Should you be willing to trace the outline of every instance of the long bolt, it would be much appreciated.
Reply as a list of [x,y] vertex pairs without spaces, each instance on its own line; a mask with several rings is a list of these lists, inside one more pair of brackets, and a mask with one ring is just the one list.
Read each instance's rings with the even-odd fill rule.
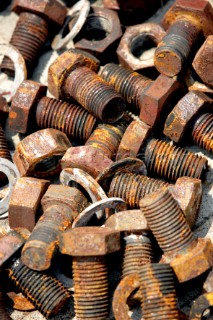
[[198,145],[199,147],[203,148],[208,151],[212,153],[213,153],[213,115],[209,113],[204,113],[196,120],[193,126],[192,133],[192,137],[194,144]]
[[159,320],[157,319],[166,320],[168,319],[173,320],[179,320],[179,314],[177,306],[176,295],[174,280],[174,276],[172,268],[167,264],[159,264],[147,264],[141,267],[140,273],[141,281],[142,300],[142,304],[143,316],[144,320]]
[[119,197],[123,199],[127,203],[130,208],[139,208],[139,203],[140,199],[144,197],[147,194],[153,192],[158,189],[162,187],[167,185],[167,183],[163,181],[151,178],[141,175],[130,173],[120,173],[115,175],[112,180],[110,185],[109,192],[109,197]]

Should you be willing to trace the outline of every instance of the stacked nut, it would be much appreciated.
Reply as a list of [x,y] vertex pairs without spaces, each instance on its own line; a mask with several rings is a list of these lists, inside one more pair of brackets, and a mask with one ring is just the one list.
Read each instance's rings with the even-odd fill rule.
[[[37,309],[45,318],[64,319],[73,315],[78,319],[114,319],[119,320],[130,319],[131,310],[139,306],[144,320],[153,319],[198,319],[212,315],[213,301],[212,269],[213,263],[213,245],[210,237],[198,237],[191,229],[196,230],[196,222],[201,220],[201,209],[209,220],[208,213],[200,207],[209,187],[212,183],[210,176],[211,156],[213,149],[213,22],[213,6],[210,0],[170,0],[162,22],[144,22],[143,13],[147,15],[160,7],[161,1],[104,1],[95,5],[86,0],[81,0],[74,4],[67,1],[51,0],[14,0],[9,8],[19,16],[9,45],[0,44],[1,71],[10,76],[14,76],[14,86],[0,94],[0,180],[1,186],[0,219],[0,237],[1,295],[0,314],[4,320],[10,318],[7,308],[8,297],[13,300],[13,308],[23,311]],[[39,60],[48,49],[54,55],[47,69],[43,68],[43,75],[39,82],[34,71]],[[197,288],[198,294],[191,293],[190,300],[183,308],[181,302],[186,295],[184,288],[187,284]],[[7,137],[12,134],[18,136],[18,143]],[[191,149],[183,145],[197,145]],[[206,156],[201,153],[204,148]]]

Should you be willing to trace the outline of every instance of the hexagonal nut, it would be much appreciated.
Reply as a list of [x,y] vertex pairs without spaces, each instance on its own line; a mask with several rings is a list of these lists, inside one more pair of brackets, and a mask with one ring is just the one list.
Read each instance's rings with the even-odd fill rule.
[[212,292],[213,292],[213,268],[208,275],[204,283],[203,287],[204,291],[209,293]]
[[213,266],[213,247],[212,243],[210,239],[197,239],[197,245],[187,250],[187,253],[179,254],[175,257],[169,262],[175,273],[177,277],[179,282],[184,282],[192,279],[200,275],[209,269]]
[[13,98],[9,115],[9,124],[10,128],[18,132],[23,133],[30,132],[28,131],[34,129],[35,125],[35,118],[34,113],[38,102],[42,97],[46,96],[47,87],[37,82],[29,80],[24,80],[16,92]]
[[196,72],[201,79],[206,85],[211,87],[212,89],[213,87],[213,35],[210,35],[206,40],[202,46],[201,46],[196,55],[192,64]]
[[117,51],[118,59],[121,65],[130,69],[137,71],[145,68],[154,67],[154,50],[148,59],[146,55],[143,59],[143,53],[140,57],[136,57],[133,53],[137,48],[143,48],[143,44],[148,40],[152,41],[157,46],[164,36],[165,32],[163,28],[158,24],[154,23],[145,23],[128,27],[127,27],[125,32],[118,46]]
[[18,144],[14,154],[14,161],[19,171],[21,176],[34,176],[40,178],[51,176],[58,174],[61,170],[61,166],[60,161],[62,157],[71,144],[66,135],[60,131],[55,129],[44,129],[36,132],[30,135],[25,138]]
[[68,230],[61,234],[60,239],[60,253],[78,257],[83,256],[101,256],[115,252],[120,250],[120,233],[109,228],[97,227],[78,227],[80,228],[72,229]]
[[197,1],[191,0],[176,0],[174,5],[167,12],[162,22],[164,28],[165,28],[166,31],[172,23],[177,19],[186,18],[186,17],[192,21],[192,23],[197,25],[199,29],[203,31],[205,38],[209,35],[213,34],[213,26],[212,22],[213,18],[213,8],[211,0],[201,0]]
[[187,130],[192,122],[202,113],[206,110],[212,108],[212,100],[206,95],[202,92],[196,91],[190,91],[181,99],[179,101],[168,116],[165,123],[164,128],[164,134],[171,139],[176,142],[181,142],[181,141],[187,132]]
[[116,157],[116,161],[130,157],[136,158],[142,147],[143,147],[146,140],[150,135],[151,133],[151,127],[139,120],[135,120],[130,123],[130,124],[125,131],[120,143],[117,153]]
[[31,1],[25,0],[14,0],[13,3],[12,7],[12,11],[17,12],[15,13],[20,14],[22,12],[30,12],[40,16],[52,23],[62,26],[64,22],[66,17],[67,11],[66,7],[59,1],[57,0],[35,0]]
[[82,212],[89,204],[86,198],[81,191],[74,187],[72,187],[61,185],[57,185],[51,184],[42,198],[41,201],[42,208],[44,212],[51,206],[58,205],[64,205],[68,206],[70,210],[70,214],[73,218],[77,218],[78,214]]
[[181,83],[176,80],[161,74],[156,80],[152,82],[149,86],[142,94],[140,100],[140,113],[139,117],[142,121],[151,126],[154,126],[160,122],[164,123],[165,120],[171,109],[171,105],[181,96],[183,89]]
[[150,230],[146,219],[144,215],[141,210],[137,210],[135,209],[133,210],[122,211],[112,215],[106,220],[105,225],[106,227],[122,232],[146,231]]
[[71,73],[75,69],[82,66],[87,67],[96,72],[98,71],[100,63],[95,57],[86,52],[80,50],[74,49],[69,49],[61,54],[50,66],[48,72],[48,88],[51,93],[58,99],[63,98],[69,98],[69,94],[66,92],[65,83],[67,78]]
[[18,228],[25,228],[31,231],[33,230],[37,221],[39,217],[39,212],[41,199],[48,187],[51,181],[46,180],[27,177],[22,177],[17,180],[10,200],[9,209],[9,224],[11,229]]
[[[115,11],[95,6],[91,8],[91,12],[88,16],[84,26],[82,29],[82,36],[84,37],[74,44],[76,48],[84,50],[96,56],[101,58],[103,54],[113,47],[113,49],[118,42],[122,35],[122,32],[120,22],[117,14]],[[97,29],[101,31],[105,32],[106,36],[100,40],[96,39]],[[88,36],[90,38],[92,33],[94,39],[88,40]]]
[[61,162],[62,169],[69,168],[78,168],[83,170],[90,174],[93,178],[95,178],[102,172],[113,164],[113,161],[110,159],[97,149],[91,146],[83,146],[79,147],[72,147],[67,150],[62,159]]
[[198,215],[201,202],[202,198],[202,181],[199,179],[188,177],[179,177],[176,182],[175,185],[169,185],[168,188],[174,198],[178,203],[180,208],[183,212],[190,227],[192,228],[194,225]]

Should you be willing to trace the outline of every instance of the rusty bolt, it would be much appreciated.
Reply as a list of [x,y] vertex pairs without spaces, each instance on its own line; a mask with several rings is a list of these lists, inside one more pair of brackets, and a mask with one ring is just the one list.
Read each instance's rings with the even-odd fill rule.
[[170,193],[165,187],[144,197],[140,202],[140,207],[147,220],[151,230],[156,238],[160,246],[164,252],[163,261],[169,263],[173,269],[180,283],[181,282],[187,281],[196,277],[208,270],[213,264],[213,246],[210,239],[194,239],[192,231],[187,223],[183,214],[177,203]]
[[140,289],[141,285],[140,277],[137,273],[135,274],[131,274],[123,278],[118,285],[114,292],[112,304],[115,320],[121,320],[119,319],[125,320],[129,320],[131,319],[128,314],[129,309],[128,306],[128,300],[131,296],[136,290]]
[[[210,310],[210,314],[205,315],[207,316],[206,320],[208,317],[209,319],[211,318],[212,318],[213,312],[212,314],[213,302],[213,292],[209,292],[211,293],[206,293],[199,296],[193,303],[190,311],[189,320],[199,320],[203,318],[204,319],[203,314],[204,316],[204,311]],[[209,315],[212,317],[209,318],[209,317]]]
[[154,67],[154,63],[153,54],[148,58],[143,56],[143,49],[145,45],[146,47],[146,42],[151,43],[155,46],[159,43],[165,34],[164,30],[159,24],[153,23],[145,23],[136,25],[127,27],[125,32],[121,39],[121,40],[117,49],[117,53],[119,61],[122,66],[130,69],[135,71],[147,68]]
[[83,27],[78,36],[78,40],[75,44],[75,48],[83,50],[88,52],[98,57],[102,61],[109,61],[109,57],[112,58],[112,54],[115,52],[118,42],[122,35],[121,25],[117,14],[115,11],[104,8],[92,6],[89,14]]
[[120,94],[116,93],[116,91],[98,76],[94,71],[98,71],[99,64],[98,60],[93,56],[80,50],[71,49],[66,51],[55,60],[51,65],[49,69],[48,80],[48,87],[51,93],[57,98],[67,99],[72,97],[92,114],[104,122],[112,123],[120,119],[122,116],[125,105]]
[[0,123],[0,158],[2,158],[6,159],[10,161],[12,161],[12,159],[8,145],[2,125]]
[[22,177],[17,180],[10,200],[9,207],[9,224],[11,229],[18,228],[25,228],[32,232],[39,217],[40,211],[40,205],[41,199],[48,187],[50,182],[46,180],[39,179],[27,177]]
[[[39,0],[35,1],[19,0],[15,0],[12,7],[12,11],[20,15],[19,19],[10,41],[11,44],[18,49],[23,56],[25,60],[27,68],[29,74],[32,73],[33,68],[36,63],[41,51],[43,46],[47,40],[48,37],[51,30],[52,25],[62,26],[66,17],[66,8],[60,1],[56,0]],[[5,72],[13,73],[14,67],[11,60],[5,58],[2,62],[1,67]]]
[[107,82],[115,88],[115,90],[119,92],[128,104],[129,109],[135,113],[140,113],[140,119],[144,122],[151,126],[153,126],[160,122],[164,122],[165,117],[169,113],[171,106],[171,102],[181,97],[182,85],[176,80],[167,77],[163,75],[161,75],[154,81],[135,72],[113,63],[108,63],[100,71],[100,76]]
[[125,121],[122,120],[115,125],[107,124],[99,124],[93,132],[86,142],[84,146],[77,147],[73,147],[69,148],[63,157],[61,163],[63,168],[75,167],[81,169],[85,171],[95,178],[106,168],[107,168],[112,164],[117,152],[118,147],[127,125]]
[[22,251],[22,260],[25,265],[34,270],[38,270],[39,271],[48,269],[50,266],[52,258],[58,245],[59,234],[71,226],[72,222],[83,209],[88,205],[88,201],[82,193],[78,189],[66,186],[58,185],[50,185],[43,197],[41,201],[43,210],[43,214],[37,223],[29,239],[26,243]]
[[54,129],[43,129],[31,134],[23,139],[17,146],[16,150],[14,154],[14,161],[22,177],[23,176],[28,176],[33,175],[33,176],[41,178],[53,175],[59,173],[61,169],[60,160],[66,151],[71,145],[71,144],[66,135],[58,130]]
[[163,26],[168,29],[166,34],[158,46],[155,53],[155,66],[159,72],[168,76],[174,76],[181,72],[186,63],[190,58],[195,47],[199,39],[202,35],[207,36],[213,33],[213,27],[212,23],[213,19],[213,7],[210,0],[205,0],[196,1],[190,0],[176,0],[175,4],[172,7],[166,14],[163,21]]
[[192,141],[199,146],[202,147],[212,153],[213,151],[213,115],[207,112],[212,110],[213,106],[213,100],[203,93],[196,91],[190,91],[181,99],[168,116],[165,123],[164,128],[164,134],[174,141],[180,143],[187,140],[187,136],[191,136]]
[[173,269],[167,264],[159,264],[155,263],[153,264],[147,264],[141,267],[140,274],[141,281],[142,299],[142,305],[143,315],[144,319],[154,319],[152,320],[164,319],[179,320],[179,311],[177,305],[177,301],[175,287]]
[[204,157],[198,156],[181,148],[174,146],[167,142],[149,137],[150,133],[150,129],[147,127],[139,120],[134,120],[127,128],[123,136],[118,150],[117,159],[121,159],[125,157],[127,153],[135,156],[137,155],[143,158],[149,174],[155,174],[170,181],[175,181],[182,176],[188,176],[194,178],[203,179],[205,170],[207,170],[207,161]]
[[107,267],[105,257],[105,255],[118,251],[120,248],[120,233],[107,228],[97,227],[79,227],[79,228],[68,230],[61,234],[60,245],[60,249],[61,253],[71,255],[73,259],[72,265],[73,269],[74,289],[74,306],[76,317],[79,319],[83,319],[90,318],[104,320],[107,318],[109,306],[108,288]]
[[213,39],[213,35],[209,35],[206,40],[199,50],[198,51],[195,57],[193,62],[193,66],[196,72],[200,78],[206,85],[211,87],[212,89],[213,87]]
[[203,286],[203,290],[207,293],[213,292],[213,268],[209,273],[205,281]]
[[25,133],[34,130],[38,127],[42,129],[45,128],[52,128],[57,129],[65,133],[70,138],[77,140],[84,141],[88,139],[92,132],[96,124],[96,119],[86,110],[80,106],[55,99],[46,97],[46,93],[47,87],[37,82],[26,80],[20,85],[13,99],[9,116],[9,125],[12,129],[21,133]]

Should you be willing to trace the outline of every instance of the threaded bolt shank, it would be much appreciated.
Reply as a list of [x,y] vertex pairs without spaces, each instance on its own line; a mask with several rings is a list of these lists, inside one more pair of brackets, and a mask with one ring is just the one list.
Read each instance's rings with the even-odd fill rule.
[[195,121],[192,132],[192,137],[194,144],[198,145],[201,148],[203,148],[211,153],[213,153],[213,115],[209,113],[204,113],[206,114],[203,114]]

